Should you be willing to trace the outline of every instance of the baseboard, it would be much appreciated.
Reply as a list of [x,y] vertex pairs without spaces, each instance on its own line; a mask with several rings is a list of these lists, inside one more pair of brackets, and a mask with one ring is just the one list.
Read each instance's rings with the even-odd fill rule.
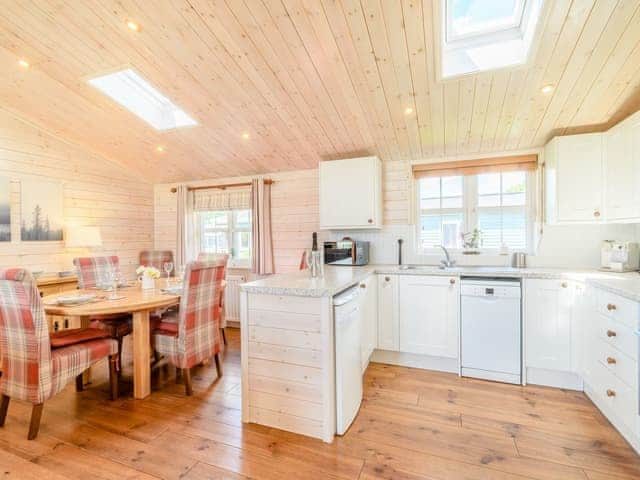
[[422,355],[398,352],[382,350],[374,350],[370,360],[371,362],[384,363],[401,366],[454,373],[459,373],[459,362],[457,358],[447,358]]
[[571,372],[564,372],[528,367],[526,370],[526,376],[525,380],[526,384],[530,384],[546,386],[579,391],[583,391],[583,383],[582,378],[578,374]]

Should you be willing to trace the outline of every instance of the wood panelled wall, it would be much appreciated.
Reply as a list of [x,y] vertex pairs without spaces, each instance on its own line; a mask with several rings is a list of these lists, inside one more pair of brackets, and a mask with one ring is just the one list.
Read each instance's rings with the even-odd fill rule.
[[[88,152],[82,148],[47,133],[0,107],[0,176],[10,178],[12,233],[12,242],[0,242],[0,267],[23,266],[31,269],[52,272],[72,269],[72,257],[88,254],[118,254],[126,275],[133,275],[140,250],[151,248],[153,243],[153,186],[140,178],[136,178],[105,158]],[[94,249],[66,248],[63,242],[20,242],[20,225],[22,216],[20,187],[22,179],[38,179],[62,182],[64,194],[64,216],[66,225],[99,226],[104,246]]]
[[[302,250],[311,246],[311,233],[319,230],[318,184],[318,169],[274,173],[267,176],[275,181],[272,187],[272,215],[275,264],[277,273],[295,271],[298,267]],[[383,162],[383,170],[384,220],[386,224],[409,224],[409,192],[410,166],[408,162]],[[169,190],[176,184],[157,184],[155,188],[155,248],[175,250],[176,240],[176,196]],[[251,177],[232,177],[187,183],[194,186],[241,182],[248,181]]]

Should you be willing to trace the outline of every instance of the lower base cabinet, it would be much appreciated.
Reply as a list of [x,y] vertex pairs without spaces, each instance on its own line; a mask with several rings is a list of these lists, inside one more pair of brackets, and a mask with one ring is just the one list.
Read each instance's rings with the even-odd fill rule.
[[588,300],[588,314],[585,318],[584,348],[582,352],[582,374],[585,385],[584,390],[607,418],[637,451],[640,451],[640,399],[638,389],[638,351],[640,339],[636,334],[640,325],[640,304],[597,288],[589,287],[585,296]]
[[375,275],[371,275],[359,283],[360,292],[359,299],[359,304],[361,324],[361,359],[363,371],[367,367],[370,358],[374,350],[377,346],[378,326],[378,317],[377,312],[378,310],[377,279]]
[[430,276],[406,275],[399,279],[399,298],[400,302],[399,315],[400,332],[399,347],[401,352],[449,358],[457,358],[459,346],[459,283],[457,279],[441,276]]
[[378,311],[377,348],[381,350],[391,351],[395,352],[399,351],[399,276],[394,274],[379,274],[377,278]]

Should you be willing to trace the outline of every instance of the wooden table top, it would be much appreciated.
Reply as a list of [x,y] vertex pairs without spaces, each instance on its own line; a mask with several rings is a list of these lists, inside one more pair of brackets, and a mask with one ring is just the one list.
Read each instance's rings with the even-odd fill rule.
[[91,289],[77,290],[72,294],[93,294],[99,297],[98,301],[77,305],[55,305],[55,298],[63,296],[70,296],[70,292],[45,296],[43,300],[45,312],[52,315],[79,316],[86,316],[136,312],[146,310],[152,310],[165,307],[179,303],[181,295],[163,293],[160,289],[166,285],[162,280],[155,290],[144,290],[138,285],[118,289],[117,293],[119,297],[124,297],[117,300],[108,300],[110,292],[101,290]]

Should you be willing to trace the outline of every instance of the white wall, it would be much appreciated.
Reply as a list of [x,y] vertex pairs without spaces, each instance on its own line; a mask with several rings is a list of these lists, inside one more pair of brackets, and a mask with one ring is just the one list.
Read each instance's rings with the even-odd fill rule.
[[[273,225],[276,267],[277,272],[293,271],[297,268],[302,250],[311,246],[311,232],[319,230],[318,205],[317,170],[304,170],[268,175],[277,182],[273,186]],[[437,255],[431,256],[417,255],[415,248],[415,227],[410,224],[412,216],[412,177],[410,164],[406,162],[384,162],[383,167],[384,227],[381,231],[346,231],[320,232],[320,241],[338,239],[347,236],[371,242],[371,263],[397,263],[397,238],[404,238],[403,255],[405,263],[437,264],[443,256]],[[601,241],[605,239],[632,240],[640,237],[640,228],[633,225],[581,225],[577,226],[545,226],[536,255],[530,257],[527,262],[532,266],[586,268],[595,268],[599,266]],[[155,186],[155,247],[175,249],[175,194],[170,193],[171,184]],[[456,255],[459,264],[506,265],[510,264],[510,257],[481,255],[473,256]],[[195,185],[247,181],[248,176],[222,179],[201,181],[189,183]]]
[[[142,179],[132,176],[121,167],[100,156],[90,153],[75,145],[39,129],[28,122],[0,108],[0,176],[10,178],[12,242],[0,242],[0,267],[23,266],[33,270],[52,272],[72,269],[72,259],[76,256],[90,254],[119,254],[123,270],[128,275],[132,275],[137,265],[140,250],[152,248],[153,239],[153,186]],[[63,183],[64,225],[98,226],[101,231],[103,246],[94,250],[65,248],[64,242],[20,242],[20,225],[22,217],[20,197],[20,187],[22,179],[41,179]]]

